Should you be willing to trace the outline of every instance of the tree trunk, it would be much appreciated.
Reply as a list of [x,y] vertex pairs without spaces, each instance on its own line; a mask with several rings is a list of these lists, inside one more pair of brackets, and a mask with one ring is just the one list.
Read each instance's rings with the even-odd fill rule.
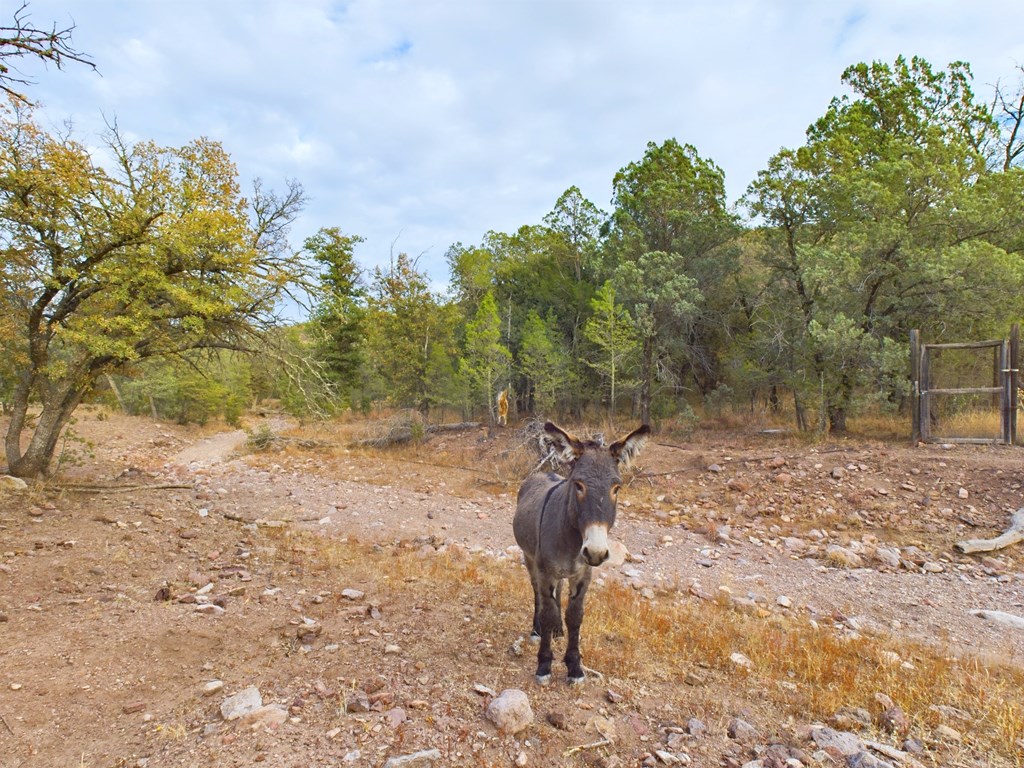
[[827,413],[829,425],[829,433],[834,434],[841,434],[847,432],[847,415],[853,395],[853,387],[851,379],[845,373],[841,378],[838,392],[827,403]]
[[642,378],[639,402],[641,423],[650,424],[650,412],[653,374],[654,366],[654,338],[649,336],[644,338],[642,353]]
[[109,387],[114,394],[120,409],[124,413],[128,413],[121,393],[114,378],[108,372],[105,377]]
[[847,430],[847,411],[845,407],[835,404],[830,404],[827,409],[830,434],[844,434]]
[[28,446],[23,454],[20,449],[20,438],[25,425],[28,404],[27,385],[23,396],[16,395],[16,406],[6,438],[6,449],[9,472],[16,477],[31,478],[45,475],[51,462],[62,430],[68,422],[84,393],[67,384],[62,384],[48,392]]
[[796,417],[797,427],[800,432],[806,432],[808,428],[806,414],[804,406],[795,388],[793,392],[794,401],[795,419]]

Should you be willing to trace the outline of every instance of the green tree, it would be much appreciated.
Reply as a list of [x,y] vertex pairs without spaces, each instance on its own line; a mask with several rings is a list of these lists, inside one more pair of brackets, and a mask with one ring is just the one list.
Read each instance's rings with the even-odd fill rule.
[[[275,322],[275,307],[290,283],[306,277],[305,265],[285,247],[287,227],[302,205],[302,191],[294,182],[283,197],[256,188],[248,212],[229,157],[219,144],[203,139],[174,150],[146,142],[130,145],[114,130],[106,142],[113,162],[97,164],[83,145],[66,136],[49,136],[33,121],[30,109],[6,108],[0,115],[0,303],[10,315],[5,321],[11,331],[0,338],[6,362],[14,377],[11,418],[4,443],[10,473],[25,477],[41,475],[49,465],[61,430],[100,376],[126,369],[141,360],[201,348],[244,348]],[[34,427],[29,427],[28,410],[32,396],[42,405]],[[24,448],[21,437],[28,430],[32,435]]]
[[[985,154],[996,128],[987,109],[974,101],[967,64],[955,63],[937,73],[924,59],[900,59],[892,65],[877,62],[849,67],[842,77],[854,94],[834,99],[823,117],[808,129],[806,145],[796,150],[784,149],[771,159],[748,193],[749,209],[768,223],[772,245],[766,258],[779,293],[799,320],[792,341],[798,352],[798,364],[806,365],[809,385],[823,388],[830,431],[843,432],[858,387],[876,375],[875,364],[864,364],[866,354],[874,359],[885,338],[904,338],[912,327],[943,328],[946,334],[989,332],[1021,313],[1021,263],[999,240],[1010,236],[996,200],[1012,197],[1014,176],[989,172]],[[836,359],[859,364],[835,366]]]
[[631,319],[623,306],[616,301],[616,291],[611,281],[606,281],[598,291],[592,302],[593,313],[584,326],[584,335],[597,351],[587,364],[609,383],[609,415],[613,420],[618,395],[621,389],[633,386],[633,380],[629,378],[635,359],[638,346],[637,334]]
[[560,394],[573,380],[569,357],[561,343],[554,314],[550,312],[546,323],[535,310],[529,310],[522,332],[519,355],[520,369],[532,388],[534,410],[539,413],[550,413],[556,406]]
[[644,346],[641,362],[640,411],[649,416],[656,368],[687,373],[704,393],[716,387],[721,375],[717,353],[721,345],[725,315],[733,300],[726,290],[738,268],[735,249],[730,247],[739,232],[736,217],[729,210],[725,199],[724,172],[710,160],[702,158],[694,147],[671,139],[660,145],[649,143],[643,159],[620,170],[614,178],[614,228],[608,245],[618,265],[631,264],[629,282],[638,289],[621,297],[643,329]]
[[639,394],[640,417],[644,424],[650,422],[657,364],[659,359],[668,356],[681,339],[687,339],[687,327],[695,315],[701,297],[695,281],[680,270],[679,258],[665,252],[655,251],[640,255],[636,260],[625,262],[616,270],[615,281],[624,304],[630,308],[640,343],[640,371]]
[[454,350],[453,331],[457,324],[459,313],[455,306],[442,304],[430,289],[427,276],[407,254],[400,253],[386,269],[374,268],[368,300],[368,312],[365,325],[368,362],[384,389],[379,395],[386,396],[397,405],[429,411],[432,385],[428,377],[428,366],[435,345],[440,345],[442,351]]
[[317,332],[316,350],[318,358],[324,363],[328,377],[337,389],[343,405],[351,405],[353,391],[357,388],[361,380],[364,357],[363,341],[366,310],[360,270],[354,259],[354,248],[363,238],[343,234],[338,227],[323,228],[305,241],[304,248],[323,269],[320,277],[321,297],[312,315]]
[[486,405],[492,425],[496,420],[496,397],[499,389],[510,378],[511,354],[501,340],[500,320],[493,294],[489,292],[483,298],[474,319],[466,324],[465,355],[462,360],[463,369],[468,380]]

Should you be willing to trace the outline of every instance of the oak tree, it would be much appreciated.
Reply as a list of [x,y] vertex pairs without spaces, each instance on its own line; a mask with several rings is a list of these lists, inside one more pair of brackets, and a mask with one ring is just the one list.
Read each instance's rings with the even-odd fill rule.
[[[145,358],[180,355],[197,348],[247,348],[275,323],[279,301],[292,284],[309,276],[303,261],[287,247],[287,228],[303,204],[302,190],[294,181],[282,195],[257,186],[250,200],[242,196],[232,160],[218,143],[202,138],[178,148],[161,147],[151,142],[127,143],[114,127],[106,137],[105,156],[99,159],[69,135],[49,135],[34,121],[31,108],[16,104],[0,110],[0,305],[5,325],[0,343],[4,355],[0,375],[11,378],[11,416],[4,444],[10,473],[27,478],[46,472],[60,434],[77,406],[105,373],[126,371]],[[35,400],[41,410],[30,418],[30,406]]]

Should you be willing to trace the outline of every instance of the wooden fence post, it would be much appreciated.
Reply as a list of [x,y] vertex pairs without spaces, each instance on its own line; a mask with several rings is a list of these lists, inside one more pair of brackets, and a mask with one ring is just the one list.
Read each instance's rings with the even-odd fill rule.
[[1011,329],[1009,349],[1010,387],[1009,440],[1010,445],[1016,444],[1019,371],[1020,325],[1015,323]]
[[917,328],[910,331],[910,362],[912,429],[912,441],[915,445],[922,439],[921,428],[921,404],[920,389],[921,367],[920,342],[920,332]]

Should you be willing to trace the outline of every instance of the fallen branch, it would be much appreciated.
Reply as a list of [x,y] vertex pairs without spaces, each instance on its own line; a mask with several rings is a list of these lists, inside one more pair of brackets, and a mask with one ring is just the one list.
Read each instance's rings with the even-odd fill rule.
[[577,753],[587,750],[599,748],[612,745],[612,741],[608,739],[602,739],[601,741],[575,746],[568,749],[563,753],[563,757],[569,757]]
[[605,676],[600,672],[594,669],[584,666],[581,667],[585,672],[594,676],[598,678],[603,685],[605,681]]
[[986,620],[1004,624],[1011,627],[1019,629],[1024,629],[1024,617],[1022,617],[1000,611],[992,610],[976,609],[969,612],[973,615]]
[[61,490],[78,493],[115,493],[136,491],[171,490],[169,489],[182,490],[194,490],[194,485],[190,484],[160,484],[158,485],[133,485],[111,486],[69,485],[57,486]]
[[[364,439],[349,443],[347,447],[364,447],[381,448],[413,440],[413,428],[403,428],[394,430],[381,437]],[[427,425],[423,427],[423,434],[431,434],[445,432],[464,431],[481,427],[480,422],[461,422],[457,423],[434,425]]]
[[962,553],[988,552],[1007,547],[1024,540],[1024,508],[1020,508],[1013,515],[1011,519],[1011,526],[1001,535],[991,539],[974,539],[961,541],[955,545],[956,549]]
[[0,715],[0,720],[11,735],[17,737],[15,733],[4,718],[3,715]]

